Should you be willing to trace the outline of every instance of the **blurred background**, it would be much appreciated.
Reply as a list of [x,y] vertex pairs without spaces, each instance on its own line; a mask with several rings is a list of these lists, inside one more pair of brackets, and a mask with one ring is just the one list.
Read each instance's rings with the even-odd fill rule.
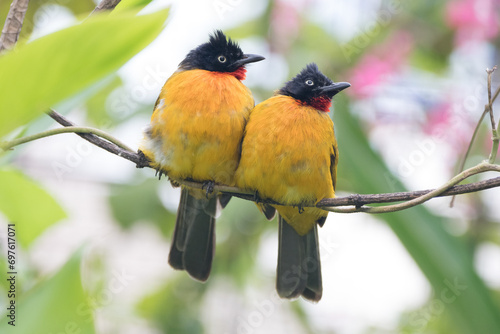
[[[163,179],[159,182],[151,169],[137,170],[132,163],[94,147],[71,133],[25,144],[0,157],[2,164],[15,168],[43,187],[62,208],[66,216],[41,229],[29,244],[18,245],[19,305],[25,309],[17,321],[24,322],[30,311],[37,312],[30,299],[44,295],[61,308],[72,308],[72,317],[87,326],[83,333],[315,333],[500,333],[500,188],[457,197],[453,209],[448,198],[434,199],[425,205],[396,213],[380,215],[331,213],[320,233],[324,294],[320,303],[280,300],[274,290],[277,249],[277,221],[267,222],[251,202],[233,199],[217,221],[217,243],[213,271],[206,285],[168,267],[167,258],[180,192]],[[354,193],[378,193],[435,188],[454,176],[487,101],[486,70],[499,62],[500,0],[401,1],[363,0],[339,1],[315,0],[200,0],[180,1],[154,0],[140,13],[150,13],[171,5],[167,25],[157,39],[112,75],[53,108],[76,123],[102,129],[137,149],[162,85],[190,49],[206,41],[213,29],[222,29],[240,44],[244,52],[262,54],[267,60],[249,65],[245,84],[252,89],[257,103],[267,98],[308,63],[313,62],[334,81],[350,81],[352,87],[336,97],[331,110],[339,143],[338,197]],[[30,1],[21,37],[30,41],[81,22],[96,6],[94,1]],[[491,148],[491,127],[485,120],[465,167],[487,159]],[[48,116],[42,116],[27,127],[26,134],[58,127]],[[54,311],[42,321],[56,323],[57,333],[71,333]],[[5,312],[7,284],[0,283],[0,316]],[[4,244],[8,219],[0,213],[0,235]],[[0,2],[0,23],[4,22],[11,1]],[[486,173],[470,179],[475,181],[498,175]],[[500,82],[498,73],[493,74],[493,90]],[[25,228],[38,229],[35,218]],[[3,244],[0,262],[6,262]]]

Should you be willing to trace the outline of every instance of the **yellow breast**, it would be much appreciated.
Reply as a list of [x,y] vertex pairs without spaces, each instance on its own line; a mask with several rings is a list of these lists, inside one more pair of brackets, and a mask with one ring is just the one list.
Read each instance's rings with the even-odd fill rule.
[[294,205],[302,203],[314,203],[325,197],[332,197],[334,193],[330,168],[331,155],[336,142],[333,127],[333,123],[327,114],[318,111],[311,107],[299,104],[296,100],[287,96],[279,95],[266,100],[255,107],[246,128],[242,150],[242,155],[236,177],[238,187],[259,189],[260,196],[273,199],[283,203]]
[[151,120],[151,127],[143,145],[143,152],[149,157],[172,178],[189,178],[201,181],[212,180],[219,183],[230,184],[235,170],[238,164],[240,144],[247,118],[254,102],[251,92],[237,79],[233,75],[202,70],[190,70],[175,72],[165,84],[160,95]]
[[331,157],[337,144],[333,128],[333,123],[327,114],[305,105],[288,96],[277,95],[257,105],[252,112],[245,131],[240,163],[235,178],[237,186],[246,189],[257,191],[261,197],[271,199],[291,207],[277,206],[278,212],[295,228],[299,234],[304,234],[312,228],[318,218],[326,216],[327,212],[316,208],[310,208],[299,214],[299,210],[290,206],[307,205],[314,204],[324,198],[334,197],[332,174]]

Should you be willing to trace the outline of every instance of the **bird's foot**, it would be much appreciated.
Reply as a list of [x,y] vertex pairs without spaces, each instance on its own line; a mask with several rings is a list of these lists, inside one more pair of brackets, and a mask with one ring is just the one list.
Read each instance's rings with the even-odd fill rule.
[[206,188],[206,196],[208,199],[210,194],[211,195],[214,191],[215,182],[213,181],[206,181],[203,183],[202,190]]
[[140,168],[149,167],[151,166],[151,160],[140,150],[139,149],[137,153],[139,157],[139,161],[136,164],[136,168]]
[[156,168],[155,178],[157,175],[158,177],[158,179],[161,180],[162,175],[166,175],[166,173],[165,172],[160,169],[162,168],[157,167],[159,168]]

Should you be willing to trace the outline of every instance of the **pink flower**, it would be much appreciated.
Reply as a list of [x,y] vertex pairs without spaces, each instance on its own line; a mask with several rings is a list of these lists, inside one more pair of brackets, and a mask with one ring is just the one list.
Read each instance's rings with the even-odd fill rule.
[[353,95],[360,97],[368,97],[374,93],[376,89],[402,68],[405,63],[407,58],[413,47],[413,38],[409,33],[403,32],[398,32],[391,37],[384,43],[371,50],[367,51],[355,67],[353,68],[351,73],[347,76],[352,86],[348,92]]
[[500,8],[500,1],[496,0],[456,0],[448,3],[446,10],[446,19],[447,23],[451,28],[456,29],[456,42],[459,46],[471,41],[480,41],[492,39],[498,35],[499,29],[498,11]]
[[271,41],[270,45],[273,51],[282,53],[286,53],[290,46],[292,41],[296,39],[300,29],[300,16],[298,6],[294,6],[292,3],[285,1],[276,1],[273,9],[271,13]]
[[[453,105],[443,98],[443,102],[435,104],[431,109],[427,111],[427,120],[423,125],[423,129],[425,133],[439,139],[444,142],[449,144],[456,154],[462,154],[464,150],[468,145],[475,125],[472,121],[457,109],[463,106],[459,103]],[[454,98],[450,96],[449,99],[451,100]]]

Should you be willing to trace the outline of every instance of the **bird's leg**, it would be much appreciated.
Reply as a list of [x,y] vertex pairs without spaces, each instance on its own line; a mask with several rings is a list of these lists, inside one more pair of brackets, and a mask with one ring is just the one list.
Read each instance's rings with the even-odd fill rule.
[[210,196],[214,191],[215,182],[213,181],[206,181],[203,183],[202,190],[206,188],[206,198],[209,198],[209,194]]
[[303,209],[302,205],[297,205],[298,210],[299,214],[302,214],[304,211],[304,207]]
[[253,196],[253,200],[255,203],[259,203],[263,202],[263,200],[259,194],[258,191],[255,191]]

